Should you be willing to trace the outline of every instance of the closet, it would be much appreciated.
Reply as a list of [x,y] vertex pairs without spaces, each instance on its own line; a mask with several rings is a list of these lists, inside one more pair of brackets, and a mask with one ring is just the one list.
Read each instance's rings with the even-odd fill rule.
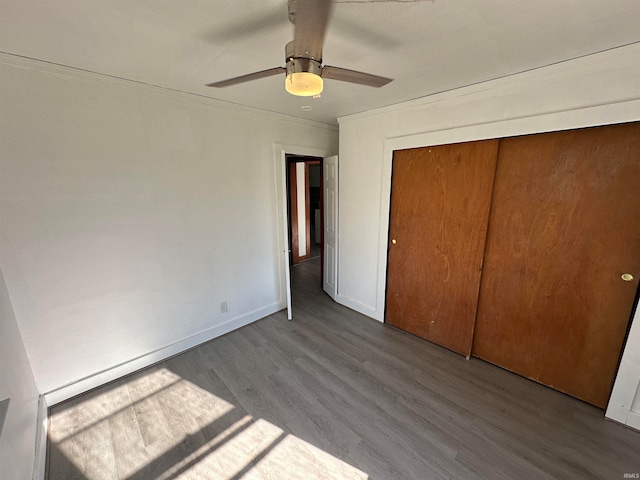
[[396,151],[393,157],[386,304],[386,322],[467,356],[473,355],[602,408],[606,407],[636,295],[640,268],[640,123],[626,124]]

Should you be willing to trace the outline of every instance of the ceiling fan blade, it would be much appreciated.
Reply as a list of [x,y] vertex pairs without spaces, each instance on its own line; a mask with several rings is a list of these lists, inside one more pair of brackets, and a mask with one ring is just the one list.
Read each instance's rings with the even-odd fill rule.
[[282,67],[277,67],[269,69],[244,75],[208,84],[205,86],[212,87],[222,88],[238,84],[263,78],[275,75],[286,72],[286,68]]
[[322,77],[325,78],[359,84],[378,88],[390,83],[393,79],[365,73],[342,68],[329,66],[324,66],[322,72]]
[[294,0],[295,9],[294,14],[295,29],[294,38],[294,56],[299,57],[310,58],[318,61],[322,61],[322,52],[325,35],[333,4],[332,0]]

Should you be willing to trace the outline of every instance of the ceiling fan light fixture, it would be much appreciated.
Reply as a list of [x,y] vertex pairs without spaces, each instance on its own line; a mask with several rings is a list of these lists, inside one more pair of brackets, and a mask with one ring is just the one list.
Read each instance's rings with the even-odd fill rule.
[[286,91],[297,96],[314,96],[320,94],[323,90],[323,83],[321,62],[316,60],[302,57],[295,57],[292,52],[293,46],[293,42],[289,42],[286,47],[287,58],[285,86]]
[[323,92],[323,79],[318,74],[307,72],[295,72],[287,74],[285,81],[285,88],[287,92],[297,96],[313,96]]

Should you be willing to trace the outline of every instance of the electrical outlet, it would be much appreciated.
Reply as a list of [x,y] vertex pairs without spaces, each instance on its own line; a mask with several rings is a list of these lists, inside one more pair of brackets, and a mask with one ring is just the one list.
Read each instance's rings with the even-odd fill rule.
[[220,312],[223,313],[223,314],[228,312],[228,308],[227,301],[224,301],[220,303]]

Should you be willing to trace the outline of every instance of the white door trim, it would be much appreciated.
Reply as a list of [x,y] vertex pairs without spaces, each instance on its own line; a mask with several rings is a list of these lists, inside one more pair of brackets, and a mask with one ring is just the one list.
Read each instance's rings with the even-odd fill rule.
[[274,162],[277,222],[278,240],[278,274],[281,305],[286,305],[288,319],[292,320],[290,270],[289,261],[289,251],[287,207],[286,162],[286,154],[324,158],[332,154],[331,150],[315,147],[274,143]]
[[[330,157],[324,158],[322,171],[323,181],[323,187],[324,243],[323,247],[324,251],[323,265],[324,277],[322,280],[323,290],[336,302],[338,294],[338,226],[339,168],[339,163],[338,156],[335,155]],[[330,188],[330,183],[329,172],[333,178],[333,188]]]

